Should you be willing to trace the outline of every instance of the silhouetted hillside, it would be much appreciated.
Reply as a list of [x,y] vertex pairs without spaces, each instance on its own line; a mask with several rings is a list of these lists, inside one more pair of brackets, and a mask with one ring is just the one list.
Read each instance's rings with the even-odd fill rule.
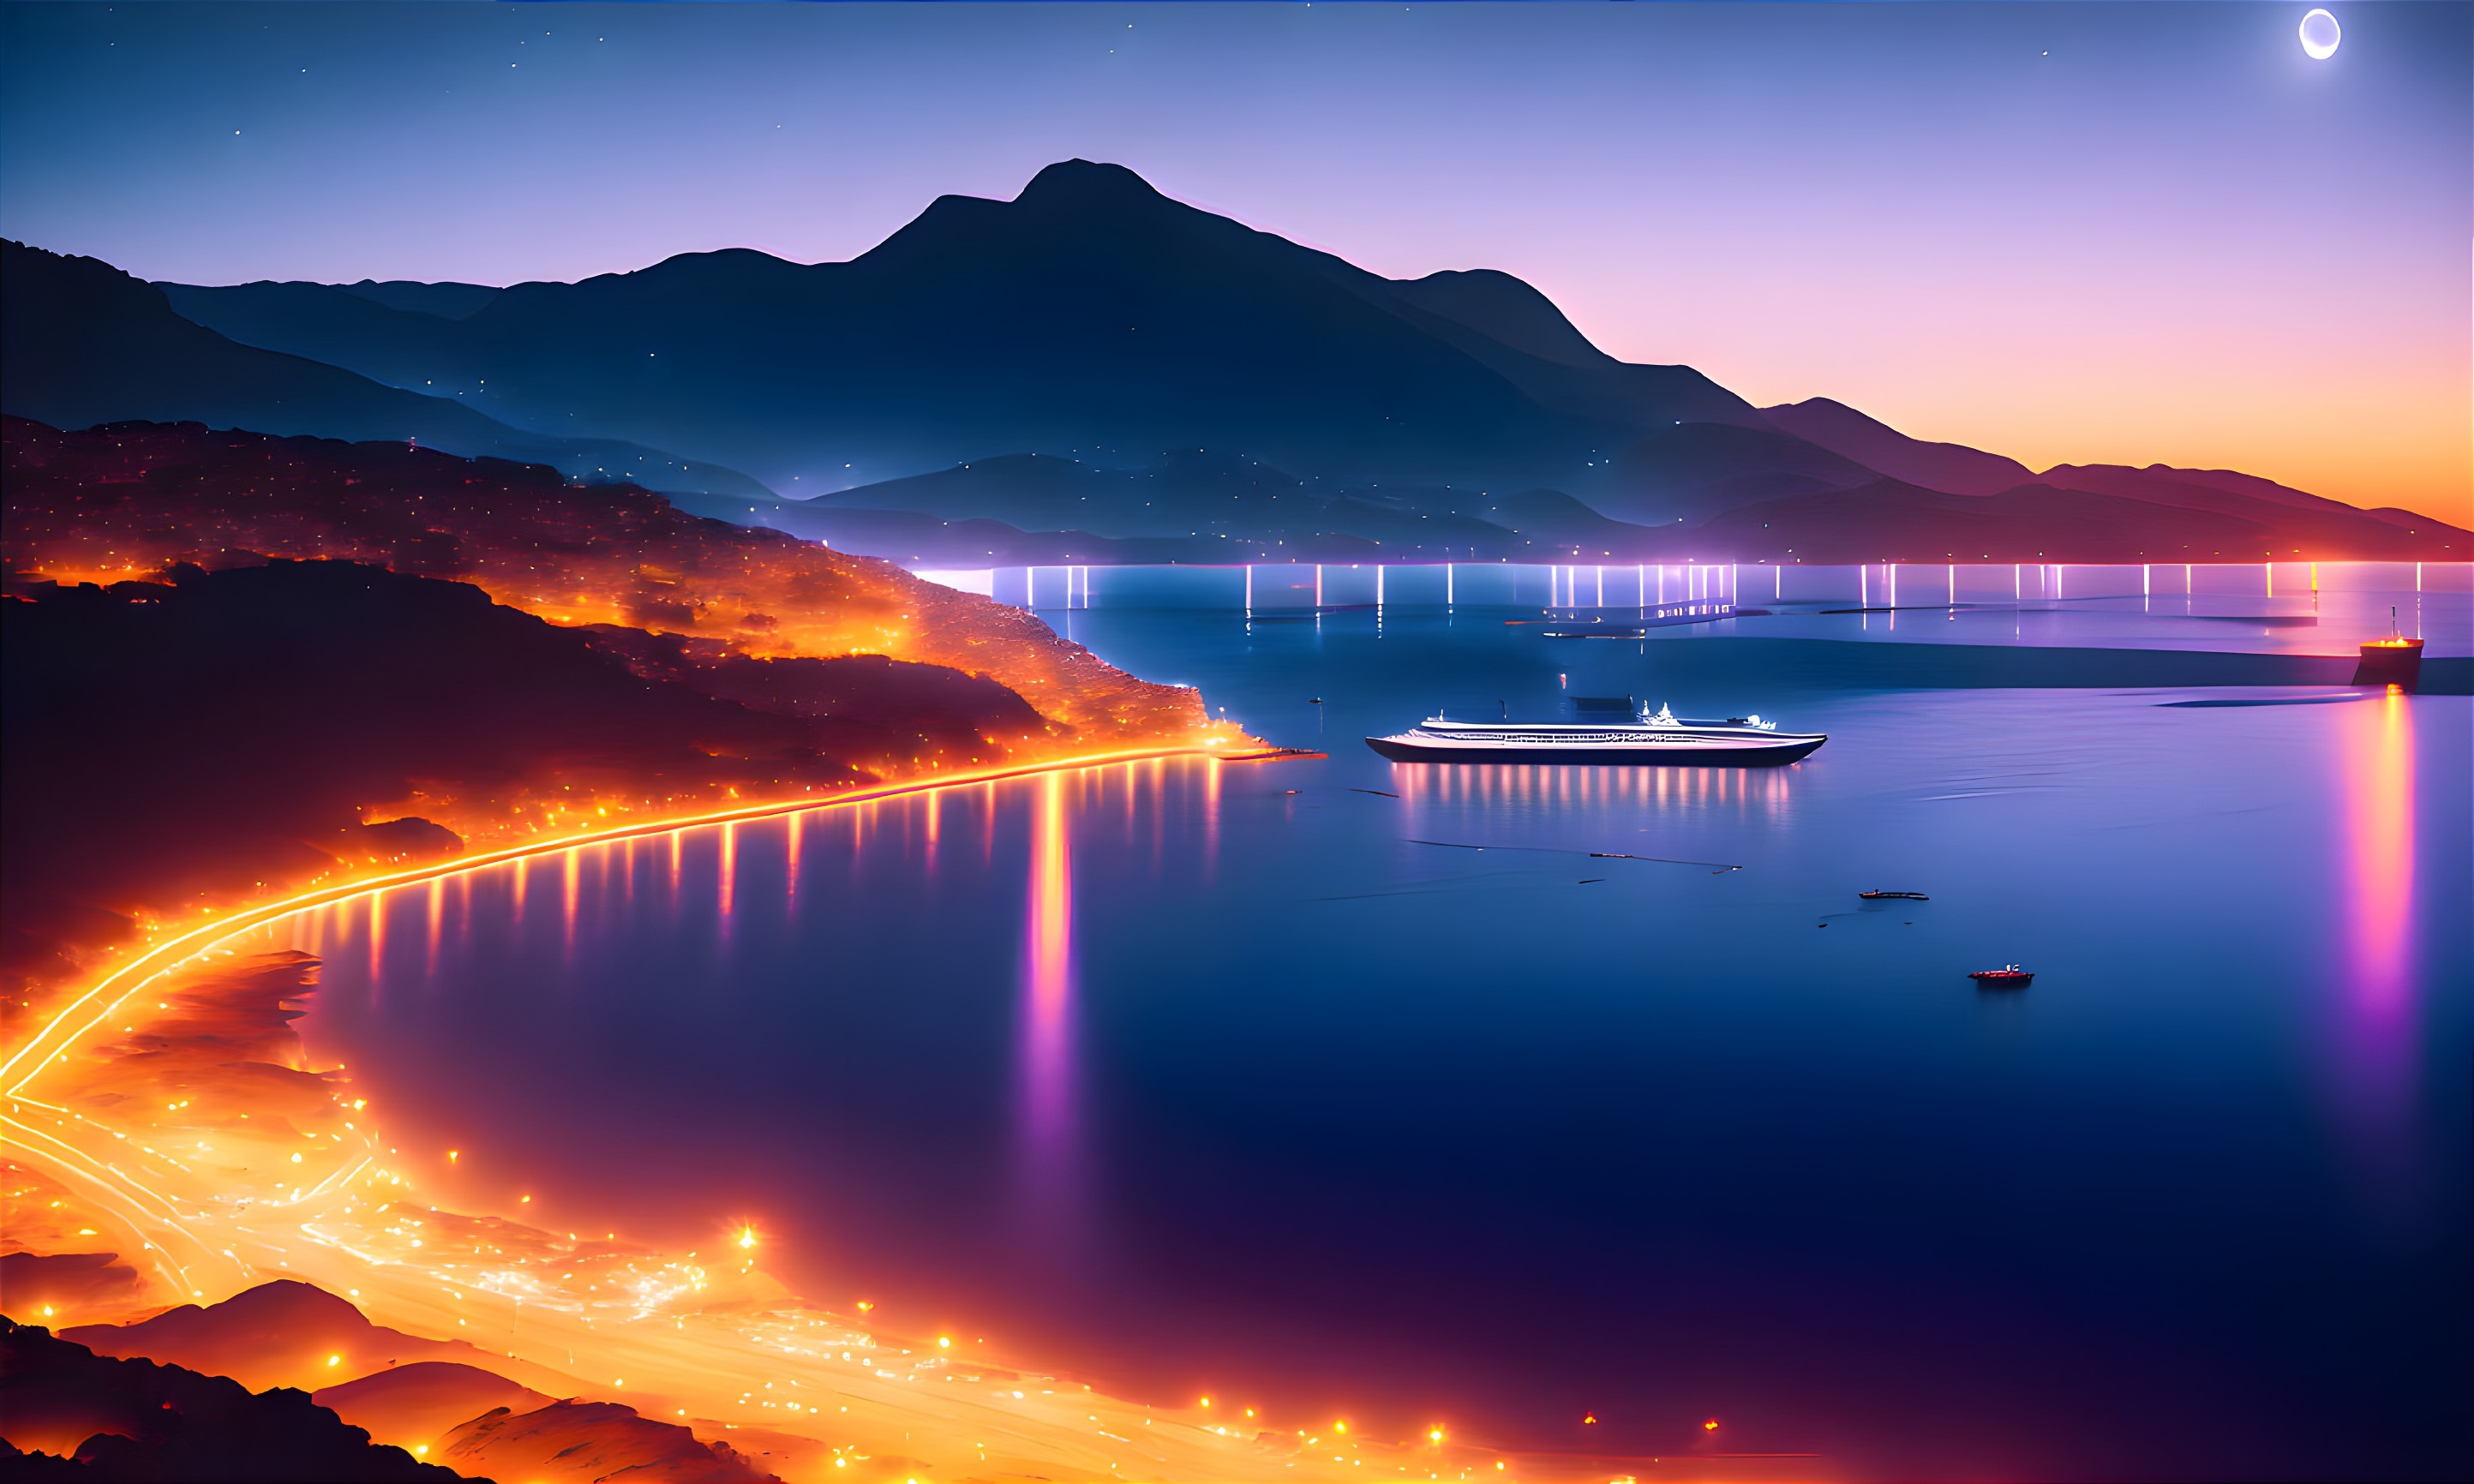
[[1703,559],[1822,563],[1975,561],[2113,563],[2250,562],[2295,557],[2368,560],[2462,560],[2474,545],[2469,533],[2430,521],[2413,530],[2346,506],[2328,513],[2228,498],[2224,509],[2169,505],[2126,496],[2030,484],[1989,496],[1955,495],[1887,479],[1857,489],[1765,501],[1726,512],[1696,531],[1691,544]]
[[465,319],[497,296],[499,288],[448,281],[440,282],[365,280],[340,286],[341,291],[391,308],[450,319]]
[[[2036,474],[2013,460],[1964,446],[1913,439],[1864,414],[1823,397],[1798,403],[1761,409],[1770,422],[1800,437],[1913,486],[1958,495],[1999,495],[2034,484],[2108,496],[2144,505],[2210,512],[2262,527],[2267,547],[2285,553],[2296,547],[2311,556],[2361,555],[2380,547],[2373,532],[2357,537],[2359,516],[2447,540],[2452,526],[2411,512],[2388,508],[2363,509],[2237,472],[2181,469],[2171,466],[2057,465]],[[2169,540],[2169,528],[2189,536],[2195,528],[2126,506],[2117,513],[2133,523],[2103,532],[2109,549],[2149,547]],[[2219,528],[2227,550],[2245,549],[2233,528]],[[2094,560],[2072,548],[2069,559]]]
[[901,476],[1016,449],[1147,461],[1178,447],[1232,452],[1329,480],[1570,482],[1590,478],[1591,461],[1677,420],[1758,423],[1753,408],[1687,368],[1627,367],[1592,352],[1540,295],[1504,275],[1450,275],[1405,284],[1167,199],[1122,167],[1071,161],[1044,169],[1012,203],[945,196],[878,247],[849,262],[802,266],[743,251],[681,255],[633,274],[510,287],[463,321],[392,311],[310,284],[172,290],[180,309],[244,341],[318,356],[397,384],[438,384],[518,425],[640,439],[748,470],[787,493]]
[[530,1412],[556,1399],[478,1366],[447,1361],[420,1361],[383,1367],[343,1383],[322,1387],[311,1394],[313,1401],[335,1412],[344,1421],[368,1431],[374,1440],[406,1448],[432,1444],[465,1423],[499,1407],[518,1413]]
[[6,1380],[6,1406],[0,1410],[0,1432],[9,1440],[0,1455],[0,1478],[113,1481],[162,1480],[248,1480],[267,1484],[433,1484],[473,1476],[417,1461],[402,1448],[376,1445],[300,1391],[279,1389],[254,1395],[235,1379],[145,1360],[108,1358],[38,1327],[0,1320],[0,1375]]
[[812,727],[638,674],[589,638],[493,603],[475,588],[322,561],[179,574],[174,582],[40,589],[0,599],[0,715],[6,718],[4,841],[11,860],[44,862],[42,871],[11,870],[0,885],[8,923],[0,961],[12,982],[62,966],[75,949],[113,940],[139,912],[166,915],[331,869],[455,847],[449,833],[407,840],[364,825],[417,797],[484,816],[525,799],[556,798],[573,786],[643,799],[743,789],[843,785],[861,775],[847,762],[825,755]]
[[1193,449],[1174,451],[1154,464],[1131,469],[1093,465],[1070,458],[1028,453],[975,460],[942,471],[849,490],[805,502],[809,509],[883,509],[934,514],[944,520],[999,521],[1027,531],[1084,530],[1112,537],[1178,537],[1236,531],[1255,533],[1322,506],[1331,496],[1311,494],[1307,482],[1255,460]]
[[645,1418],[624,1404],[570,1399],[520,1413],[503,1406],[463,1423],[444,1439],[435,1452],[460,1470],[546,1484],[600,1484],[609,1481],[648,1484],[781,1484],[724,1442],[698,1440],[687,1426]]
[[888,564],[683,513],[667,500],[625,486],[580,490],[545,467],[460,459],[398,444],[350,444],[138,424],[72,434],[12,419],[7,426],[7,570],[45,578],[113,581],[185,562],[214,570],[277,557],[342,557],[477,585],[497,600],[565,624],[612,623],[725,641],[735,651],[770,659],[876,653],[985,675],[1033,705],[1058,740],[1134,745],[1183,736],[1205,721],[1193,692],[1140,682],[1104,664],[1030,615],[919,580]]
[[2255,513],[2266,519],[2284,519],[2266,507],[2282,507],[2343,523],[2354,517],[2366,517],[2414,532],[2448,531],[2453,527],[2415,513],[2390,508],[2365,509],[2291,488],[2267,479],[2228,471],[2187,470],[2160,464],[2138,468],[2116,465],[2057,465],[2036,476],[2037,482],[2061,488],[2080,489],[2150,503],[2248,517]]
[[[726,469],[694,466],[627,442],[521,432],[449,398],[418,395],[315,360],[238,344],[174,312],[163,290],[92,258],[64,256],[9,242],[0,245],[0,348],[9,371],[0,385],[0,411],[66,428],[141,418],[362,440],[411,441],[463,454],[529,459],[552,464],[577,476],[718,492],[763,494],[758,484]],[[345,289],[318,288],[323,297],[377,316],[396,313]]]
[[[1734,540],[1710,523],[1749,507],[1872,489],[1884,476],[1917,489],[1988,498],[2033,484],[2119,498],[2121,504],[2060,501],[2045,525],[2073,533],[2055,559],[2189,546],[2337,558],[2392,546],[2353,536],[2346,507],[2248,476],[2203,471],[2060,466],[2040,474],[1980,449],[1917,440],[1828,398],[1758,411],[1688,367],[1625,364],[1600,352],[1534,286],[1489,269],[1398,280],[1165,198],[1125,168],[1073,159],[1042,170],[1012,202],[944,196],[874,249],[848,262],[800,265],[744,249],[690,255],[577,283],[163,286],[169,306],[241,342],[327,362],[530,430],[522,437],[630,439],[761,474],[781,496],[711,481],[692,508],[913,562],[1511,559],[1544,551],[1723,556]],[[1464,496],[1562,491],[1613,525],[1563,522],[1498,536]],[[1901,541],[1954,548],[1977,544],[1992,513],[1954,506],[1938,536],[1920,533],[1931,511],[1901,504]],[[1865,501],[1771,510],[1807,526],[1802,542],[1843,550]],[[2257,508],[2264,502],[2331,517],[2294,524]],[[2369,517],[2429,535],[2437,523],[2374,511]],[[351,431],[289,412],[268,425]],[[2172,511],[2224,517],[2198,526]]]
[[1763,500],[1855,487],[1879,477],[1874,471],[1807,442],[1769,428],[1686,422],[1626,448],[1614,461],[1615,483],[1590,496],[1588,502],[1608,518],[1644,526],[1697,525],[1727,511]]
[[1498,496],[1475,489],[1409,485],[1325,486],[1249,459],[1181,450],[1151,466],[1125,470],[1038,453],[1008,455],[802,501],[693,501],[698,509],[830,542],[837,548],[929,564],[972,565],[1137,562],[1447,561],[1544,559],[1579,542],[1620,541],[1631,550],[1659,534],[1609,521],[1571,498],[1546,490]]
[[1928,442],[1913,438],[1859,411],[1828,398],[1812,398],[1801,402],[1762,408],[1762,414],[1773,426],[1848,459],[1912,485],[1953,494],[1991,495],[2035,481],[2035,474],[2017,461],[1957,444]]
[[337,1375],[356,1376],[396,1365],[424,1362],[489,1363],[496,1359],[467,1343],[422,1339],[370,1322],[351,1302],[305,1282],[277,1278],[212,1304],[182,1304],[136,1324],[66,1326],[60,1335],[102,1355],[143,1358],[233,1379],[255,1390],[333,1380]]
[[[1324,489],[1250,461],[1190,452],[1140,470],[1096,468],[1050,455],[1008,455],[813,500],[739,504],[730,515],[855,549],[925,565],[1555,560],[1858,562],[1880,560],[2248,561],[2275,557],[2447,560],[2469,548],[2463,532],[2404,512],[2366,512],[2260,481],[2221,475],[2205,484],[2184,470],[2054,470],[2050,480],[2086,480],[2086,490],[2026,478],[1993,495],[1959,495],[1877,475],[1822,450],[1754,429],[1690,423],[1649,444],[1631,461],[1645,489],[1638,519],[1619,522],[1557,490],[1489,491],[1400,485]],[[1677,509],[1694,517],[1645,523]]]
[[1515,276],[1495,270],[1442,271],[1415,280],[1386,280],[1385,293],[1404,304],[1465,327],[1529,356],[1559,365],[1596,369],[1615,362],[1588,340],[1545,295]]
[[457,834],[420,824],[365,825],[415,808],[467,835],[552,824],[562,811],[825,791],[899,765],[1004,755],[988,735],[1045,734],[1045,724],[1020,697],[991,681],[875,656],[776,660],[720,653],[718,645],[618,628],[564,629],[492,602],[475,588],[337,562],[281,563],[153,582],[36,590],[10,597],[0,652],[9,856],[45,868],[7,873],[4,965],[12,982],[61,966],[75,950],[114,939],[138,912],[165,915],[348,865],[453,851]]
[[7,420],[6,624],[0,626],[0,724],[7,726],[5,851],[47,867],[0,879],[0,966],[12,984],[63,971],[82,953],[127,935],[141,914],[179,915],[349,868],[637,818],[816,793],[875,777],[1197,740],[1208,726],[1195,693],[1125,676],[1026,614],[779,534],[697,519],[633,488],[574,489],[550,470],[409,450],[137,424],[75,434]]

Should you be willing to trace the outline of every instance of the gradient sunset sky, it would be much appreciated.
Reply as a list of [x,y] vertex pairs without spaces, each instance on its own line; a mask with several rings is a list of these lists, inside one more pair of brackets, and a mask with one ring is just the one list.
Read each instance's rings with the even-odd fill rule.
[[1127,163],[1169,194],[1400,277],[1491,265],[1539,284],[1601,346],[1631,360],[1690,363],[1758,403],[1831,395],[1923,437],[1970,442],[2029,462],[2164,462],[2242,469],[2363,504],[2400,504],[2472,525],[2469,245],[2474,243],[2474,8],[2460,4],[2332,5],[2345,36],[2329,61],[2303,56],[2297,4],[1407,5],[1253,6],[5,5],[0,12],[0,234],[170,280],[424,278],[499,283],[631,269],[684,251],[748,245],[805,262],[856,255],[947,191],[1009,198],[1044,163],[1074,156]]

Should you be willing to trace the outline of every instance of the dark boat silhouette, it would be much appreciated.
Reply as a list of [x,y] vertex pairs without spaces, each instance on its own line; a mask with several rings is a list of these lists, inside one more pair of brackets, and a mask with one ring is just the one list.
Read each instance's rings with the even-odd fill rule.
[[2033,982],[2034,974],[2015,962],[1999,968],[1974,971],[1967,976],[1981,987],[1994,988],[2025,988]]
[[1863,900],[1899,900],[1927,901],[1930,898],[1925,893],[1911,891],[1872,889],[1859,892],[1859,898]]

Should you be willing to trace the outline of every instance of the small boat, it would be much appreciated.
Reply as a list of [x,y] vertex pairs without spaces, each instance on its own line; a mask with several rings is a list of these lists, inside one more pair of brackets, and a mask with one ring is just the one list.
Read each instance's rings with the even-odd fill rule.
[[1926,901],[1930,899],[1927,894],[1913,891],[1874,889],[1859,892],[1859,898],[1863,900],[1896,900]]
[[1584,719],[1569,723],[1457,722],[1436,716],[1405,733],[1366,740],[1370,748],[1387,759],[1402,762],[1637,765],[1772,766],[1799,761],[1826,742],[1826,734],[1787,734],[1757,716],[1712,720],[1679,719],[1663,705],[1655,714],[1625,699],[1623,719]]
[[2033,982],[2034,974],[2014,962],[1996,969],[1973,971],[1968,976],[1982,987],[2002,988],[2025,988]]

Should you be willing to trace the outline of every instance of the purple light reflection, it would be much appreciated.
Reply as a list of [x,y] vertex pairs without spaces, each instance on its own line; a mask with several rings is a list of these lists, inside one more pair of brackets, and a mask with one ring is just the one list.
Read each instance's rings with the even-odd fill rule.
[[1029,855],[1022,971],[1020,1170],[1029,1229],[1051,1247],[1070,1245],[1079,1181],[1075,1144],[1074,1062],[1071,1027],[1073,1006],[1072,861],[1064,776],[1051,772],[1039,781]]
[[2340,758],[2344,838],[2337,961],[2338,1021],[2332,1062],[2341,1121],[2355,1150],[2357,1168],[2380,1190],[2398,1194],[2409,1184],[2417,1075],[2418,991],[2413,939],[2416,834],[2413,726],[2411,698],[2393,690],[2369,705],[2347,706]]

